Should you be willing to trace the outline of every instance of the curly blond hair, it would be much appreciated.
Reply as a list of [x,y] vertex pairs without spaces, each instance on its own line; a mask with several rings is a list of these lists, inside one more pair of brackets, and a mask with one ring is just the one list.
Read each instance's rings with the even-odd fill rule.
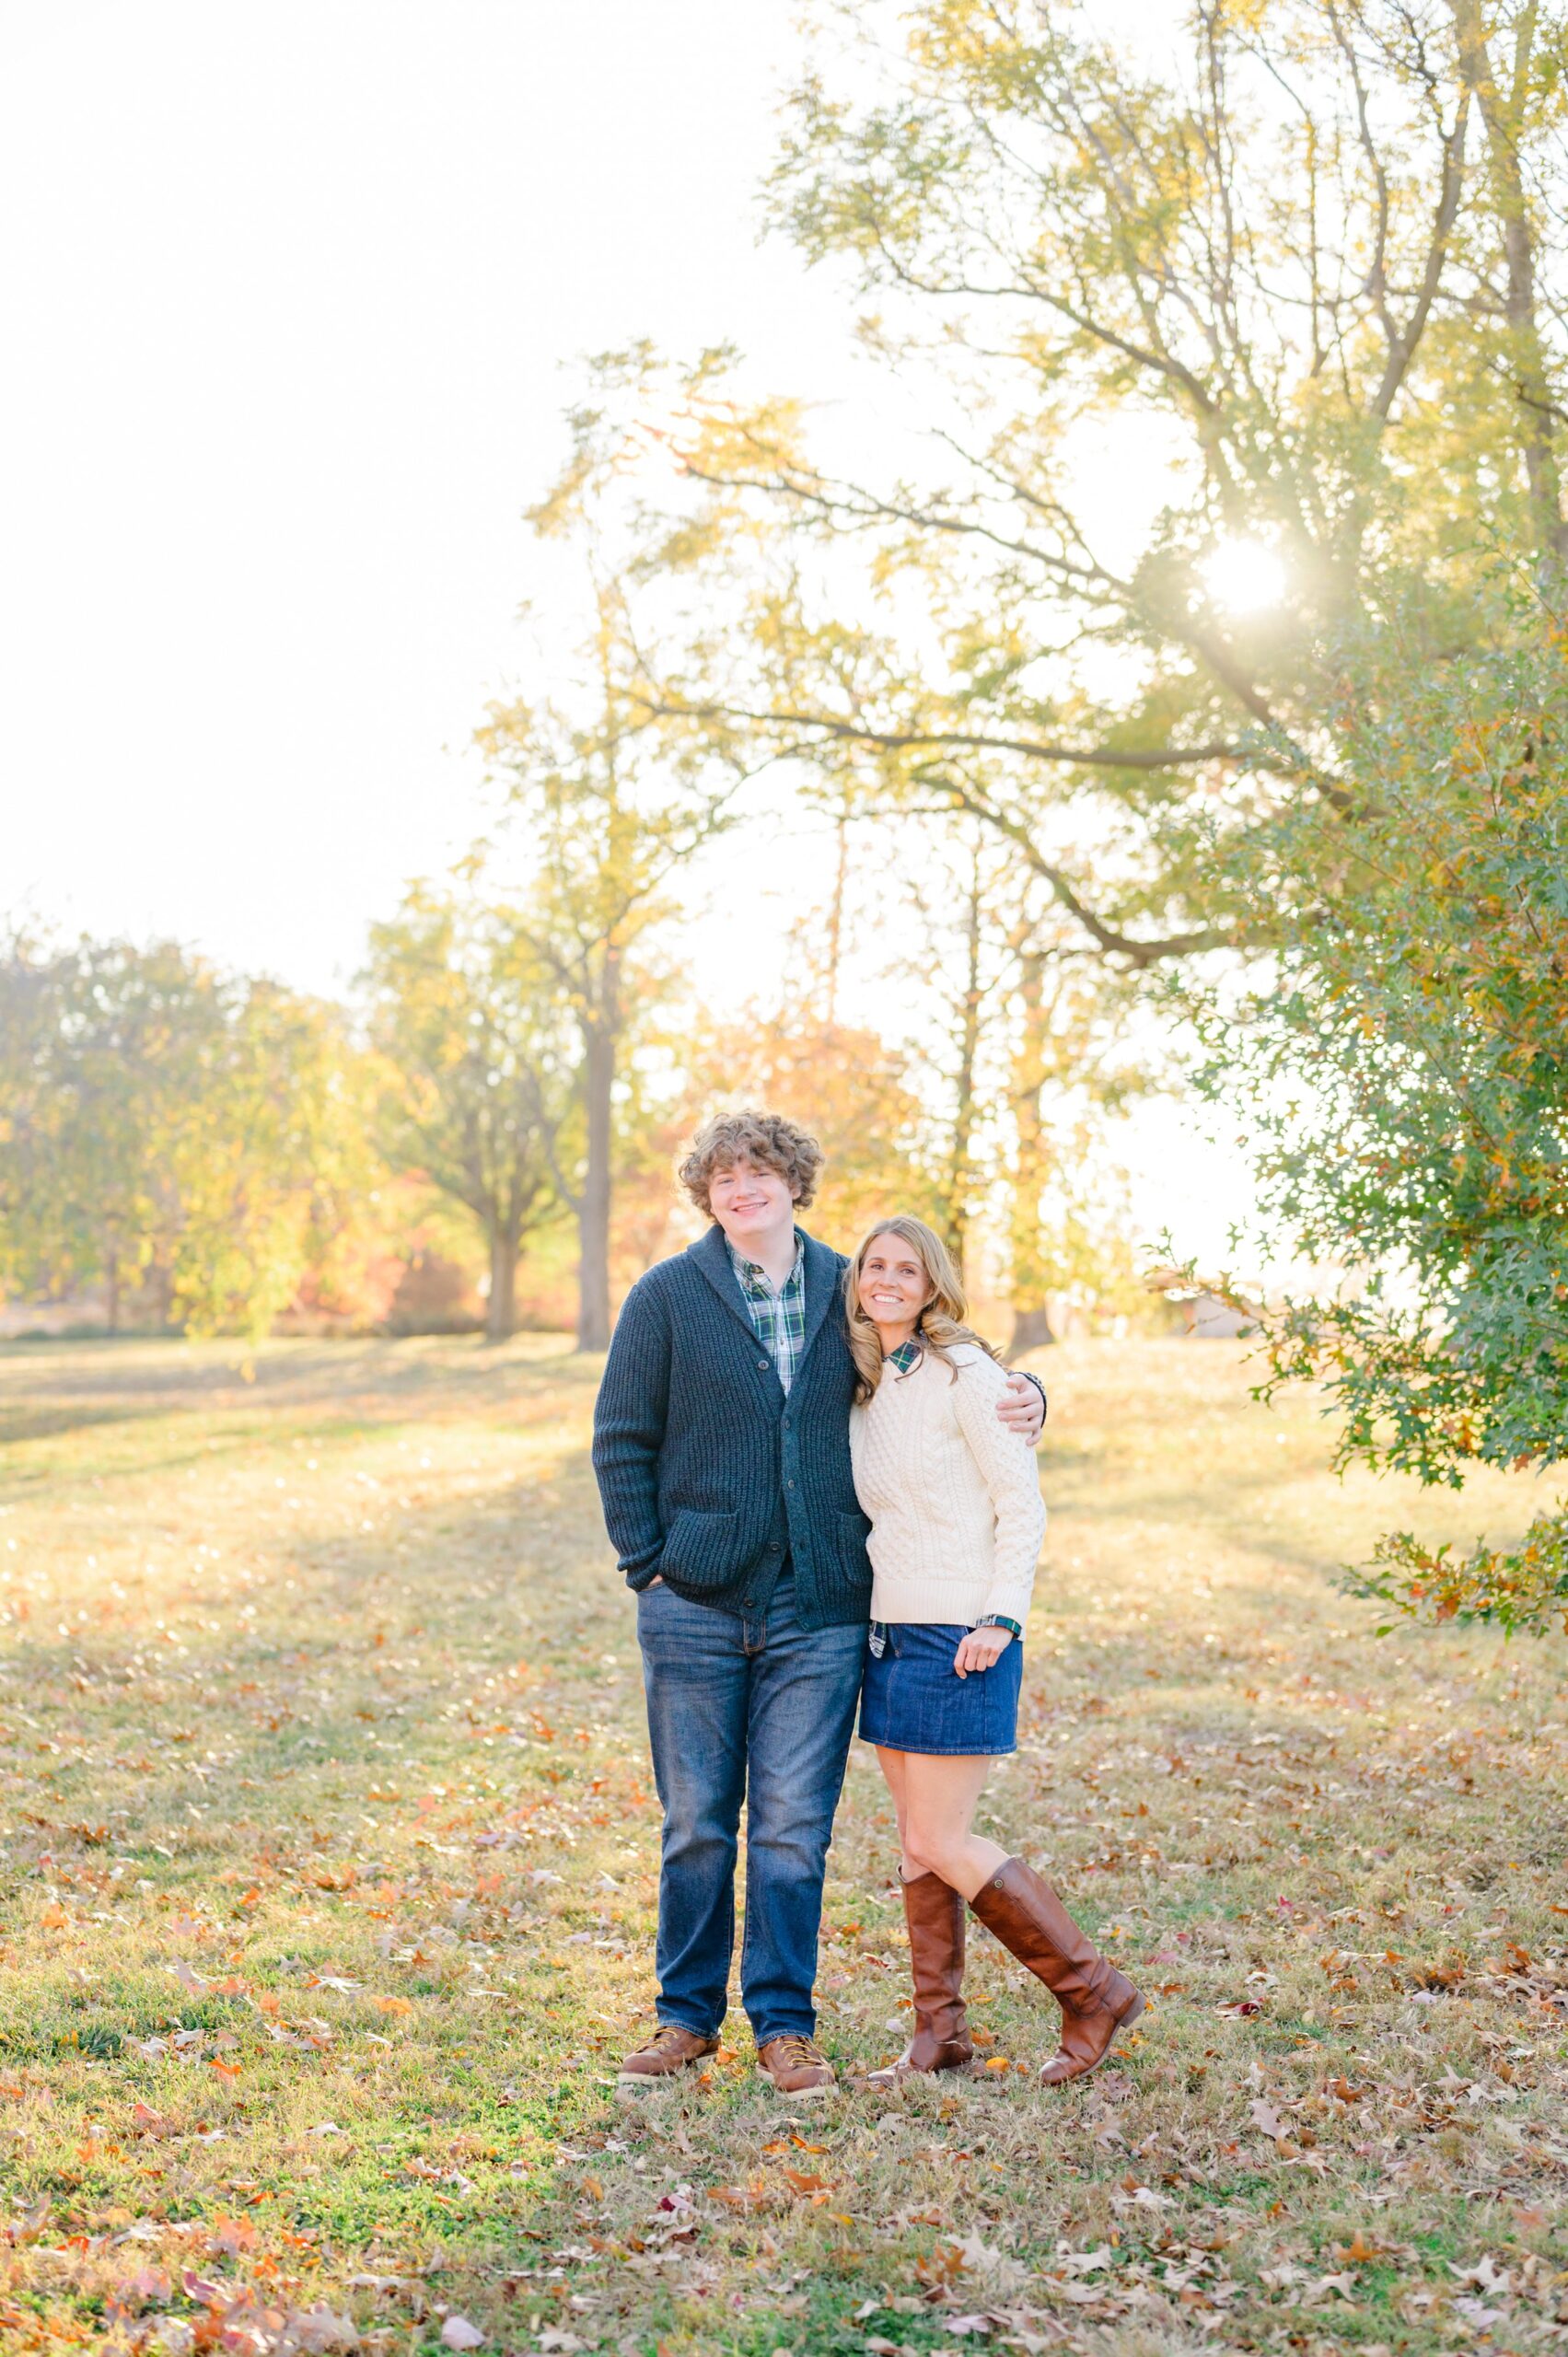
[[748,1109],[713,1118],[699,1132],[679,1167],[679,1178],[694,1206],[712,1219],[710,1190],[713,1175],[743,1160],[775,1172],[788,1183],[795,1202],[803,1208],[811,1203],[825,1158],[816,1138],[783,1116]]

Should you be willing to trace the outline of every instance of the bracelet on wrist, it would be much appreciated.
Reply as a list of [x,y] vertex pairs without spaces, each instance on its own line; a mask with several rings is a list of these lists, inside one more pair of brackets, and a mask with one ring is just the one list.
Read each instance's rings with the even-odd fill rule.
[[1016,1640],[1021,1643],[1023,1634],[1022,1627],[1014,1620],[1003,1615],[993,1613],[981,1617],[975,1627],[997,1627],[1005,1629]]

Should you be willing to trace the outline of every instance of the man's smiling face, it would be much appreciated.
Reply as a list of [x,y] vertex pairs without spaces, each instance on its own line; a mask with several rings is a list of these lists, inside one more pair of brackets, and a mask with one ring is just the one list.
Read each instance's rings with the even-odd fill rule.
[[777,1171],[742,1157],[733,1165],[714,1171],[709,1183],[709,1200],[713,1215],[731,1242],[740,1249],[793,1225],[794,1199],[788,1183]]

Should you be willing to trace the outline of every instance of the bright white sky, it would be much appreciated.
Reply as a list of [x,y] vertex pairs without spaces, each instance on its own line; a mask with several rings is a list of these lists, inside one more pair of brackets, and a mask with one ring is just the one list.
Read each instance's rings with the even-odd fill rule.
[[[775,144],[774,97],[796,52],[785,0],[0,0],[0,303],[10,331],[0,390],[3,913],[95,934],[175,935],[227,962],[328,992],[343,987],[361,959],[366,923],[470,842],[484,813],[470,732],[521,658],[515,616],[536,563],[521,511],[547,482],[563,446],[559,418],[575,357],[648,333],[676,354],[733,338],[769,382],[831,398],[854,375],[833,284],[756,238],[755,186]],[[770,981],[809,871],[803,854],[771,861],[777,923],[734,975],[736,931],[714,915],[694,930],[697,960],[749,995]],[[1153,1116],[1149,1167],[1164,1175],[1149,1220],[1213,1204],[1215,1166],[1204,1155],[1177,1182],[1188,1117]]]

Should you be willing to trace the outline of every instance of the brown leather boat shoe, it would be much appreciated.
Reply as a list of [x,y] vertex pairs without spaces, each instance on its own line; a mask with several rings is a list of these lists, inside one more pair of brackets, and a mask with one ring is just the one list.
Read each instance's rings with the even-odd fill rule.
[[758,2048],[758,2062],[779,2092],[795,2099],[817,2096],[836,2084],[836,2072],[812,2038],[794,2034],[772,2038]]
[[626,2057],[617,2072],[620,2084],[642,2084],[675,2074],[718,2051],[720,2041],[717,2036],[704,2038],[680,2026],[670,2024],[661,2026],[645,2044]]

